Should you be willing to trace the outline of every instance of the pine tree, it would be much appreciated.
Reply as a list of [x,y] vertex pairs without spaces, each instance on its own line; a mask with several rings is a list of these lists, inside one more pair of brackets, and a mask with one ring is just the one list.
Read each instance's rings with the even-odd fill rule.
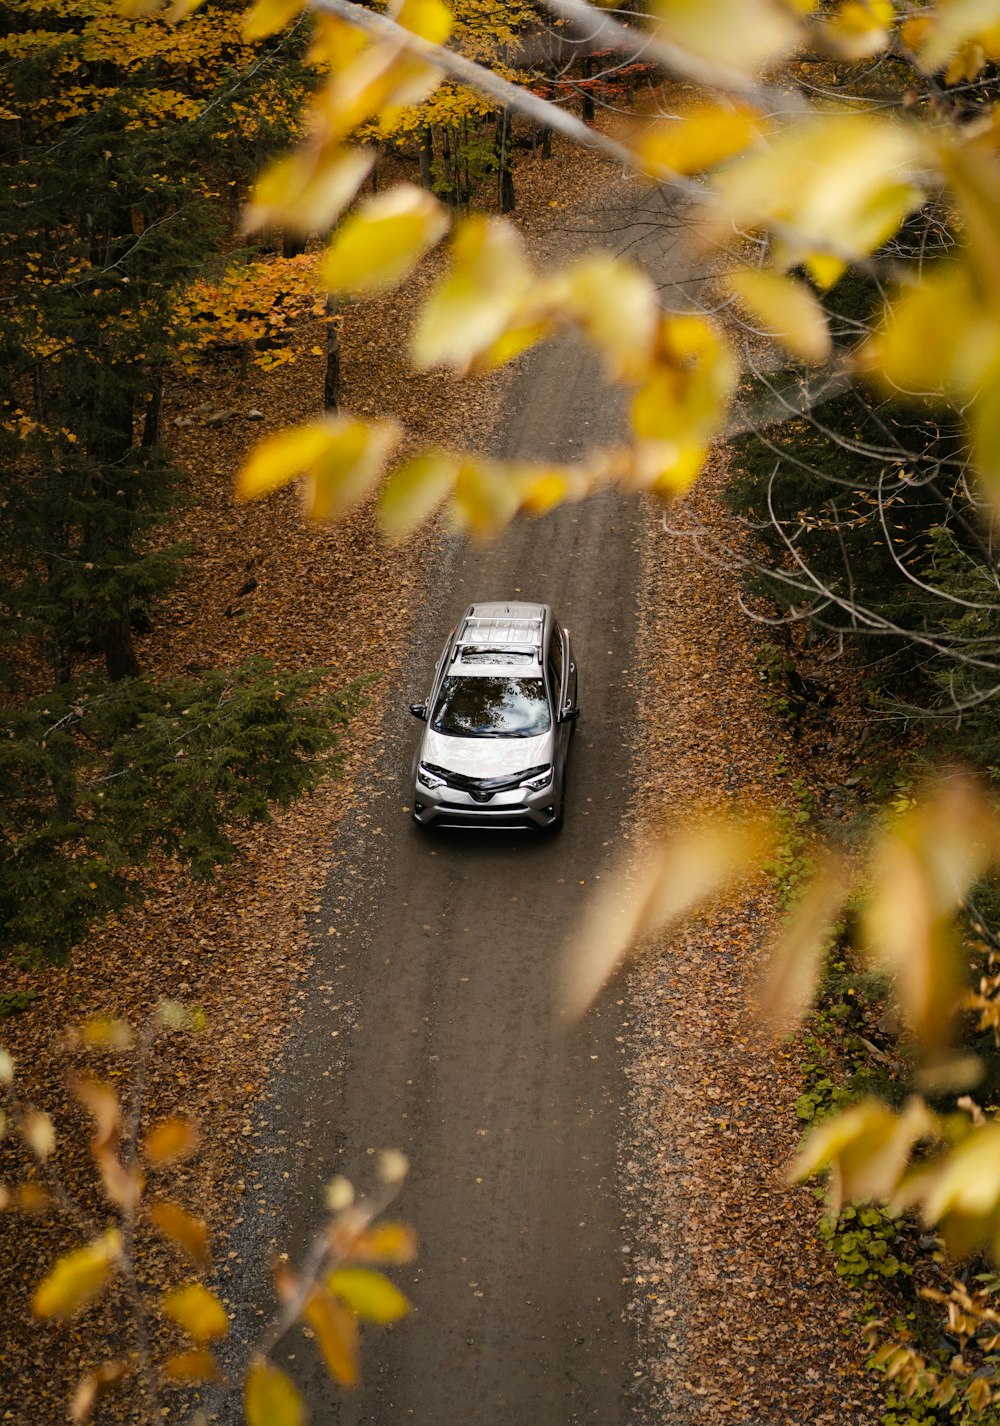
[[164,376],[191,338],[183,294],[215,260],[248,185],[270,153],[295,131],[306,76],[298,60],[305,38],[292,33],[269,43],[283,51],[280,66],[240,37],[241,6],[209,3],[179,31],[158,20],[125,21],[113,8],[70,0],[11,0],[3,9],[8,48],[0,77],[0,286],[6,298],[0,332],[0,615],[0,666],[10,705],[0,719],[0,955],[61,957],[102,914],[141,893],[143,864],[164,855],[204,876],[235,853],[230,828],[260,819],[335,767],[329,756],[345,718],[345,699],[308,697],[316,676],[280,674],[263,662],[160,685],[141,675],[133,640],[134,621],[178,575],[178,552],[148,538],[177,504],[177,475],[159,438]]

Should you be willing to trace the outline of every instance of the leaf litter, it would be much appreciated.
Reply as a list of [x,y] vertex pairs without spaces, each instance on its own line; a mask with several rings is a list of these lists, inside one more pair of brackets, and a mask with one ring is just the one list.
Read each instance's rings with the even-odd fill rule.
[[[143,666],[161,677],[232,664],[258,652],[289,669],[324,666],[333,686],[379,671],[346,742],[344,777],[322,785],[271,823],[239,834],[242,859],[209,884],[192,885],[169,860],[156,867],[148,901],[110,919],[61,967],[8,973],[8,989],[38,990],[38,1000],[1,1029],[18,1066],[18,1092],[52,1116],[58,1130],[52,1165],[95,1223],[106,1217],[87,1150],[93,1123],[66,1088],[67,1071],[93,1070],[123,1093],[132,1057],[66,1049],[69,1029],[103,1012],[138,1024],[165,995],[203,1007],[209,1031],[161,1039],[147,1073],[147,1123],[178,1112],[197,1119],[202,1138],[191,1158],[150,1168],[148,1195],[168,1197],[212,1224],[223,1263],[233,1192],[259,1181],[254,1158],[281,1150],[259,1142],[257,1107],[291,1019],[304,1013],[310,930],[322,887],[341,856],[337,829],[359,811],[354,785],[380,758],[385,695],[409,633],[410,610],[434,555],[426,536],[386,549],[368,507],[333,527],[310,526],[291,490],[260,504],[237,506],[231,498],[237,469],[254,440],[316,412],[322,393],[321,333],[305,330],[295,363],[239,379],[234,363],[178,379],[167,393],[165,424],[191,503],[162,539],[190,546],[188,569],[139,649]],[[765,1045],[745,1010],[769,913],[766,887],[735,904],[694,920],[631,973],[628,985],[629,1128],[620,1166],[628,1222],[631,1306],[641,1345],[634,1400],[648,1420],[782,1423],[875,1422],[878,1396],[853,1319],[855,1308],[814,1235],[817,1210],[807,1190],[787,1188],[781,1174],[797,1140],[795,1052]],[[643,656],[636,843],[679,801],[732,802],[781,792],[768,770],[788,734],[768,723],[752,661],[756,635],[735,607],[736,575],[704,563],[689,543],[665,538],[651,506],[646,536],[639,648]],[[62,1419],[80,1376],[108,1354],[135,1346],[123,1293],[115,1289],[70,1327],[29,1322],[30,1293],[69,1243],[66,1218],[4,1215],[5,1350],[0,1385],[0,1422],[21,1426]],[[408,370],[397,338],[438,269],[432,257],[407,290],[347,309],[343,329],[344,407],[361,416],[395,415],[423,441],[488,446],[507,382],[505,374],[470,382]],[[524,160],[518,171],[519,222],[536,260],[584,242],[595,195],[623,182],[613,165],[555,141],[552,162]],[[176,1285],[187,1271],[182,1254],[140,1227],[143,1285],[151,1293]],[[14,1183],[37,1172],[25,1150],[9,1135],[0,1145],[0,1181]],[[721,522],[719,465],[689,499],[706,519]],[[117,1391],[99,1405],[100,1422],[139,1420],[133,1394]],[[166,1326],[158,1342],[164,1356],[185,1344]]]
[[[788,1186],[784,1176],[801,1134],[794,1106],[802,1088],[796,1044],[772,1040],[751,1009],[774,916],[774,887],[764,879],[657,941],[627,977],[629,1133],[620,1164],[629,1239],[630,1311],[641,1343],[633,1390],[643,1420],[754,1426],[867,1426],[881,1421],[881,1379],[867,1369],[857,1304],[815,1232],[821,1211],[809,1188]],[[789,800],[792,777],[811,774],[803,751],[790,729],[763,701],[755,654],[770,632],[750,623],[737,605],[741,572],[704,558],[692,539],[665,532],[661,507],[650,506],[645,529],[638,641],[643,661],[633,767],[637,787],[635,847],[663,828],[664,810],[695,806],[727,811]],[[745,538],[722,505],[726,452],[719,452],[691,495],[670,513],[673,527],[692,519],[738,549]],[[843,736],[822,747],[822,758],[847,760],[850,739]],[[853,717],[849,686],[841,717]]]

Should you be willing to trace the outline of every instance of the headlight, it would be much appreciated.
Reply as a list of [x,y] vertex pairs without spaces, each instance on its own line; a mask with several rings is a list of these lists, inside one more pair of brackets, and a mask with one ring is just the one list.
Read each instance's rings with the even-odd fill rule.
[[532,790],[542,790],[551,783],[553,775],[553,769],[551,765],[542,768],[529,770],[529,774],[522,779],[520,786]]
[[431,772],[423,765],[423,764],[419,764],[417,774],[417,782],[430,789],[434,789],[446,785],[444,779]]

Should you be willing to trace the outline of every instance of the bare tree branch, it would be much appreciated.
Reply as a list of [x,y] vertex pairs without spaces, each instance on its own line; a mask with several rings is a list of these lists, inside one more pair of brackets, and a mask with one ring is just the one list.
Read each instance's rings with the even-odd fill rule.
[[[563,133],[576,142],[604,153],[629,167],[634,167],[634,157],[625,146],[587,125],[567,111],[460,54],[426,40],[405,29],[387,16],[364,8],[351,0],[312,0],[313,8],[336,15],[379,39],[388,40],[417,55],[436,68],[497,100],[499,104],[516,110],[539,122]],[[701,193],[700,185],[688,182],[684,187],[694,193]]]

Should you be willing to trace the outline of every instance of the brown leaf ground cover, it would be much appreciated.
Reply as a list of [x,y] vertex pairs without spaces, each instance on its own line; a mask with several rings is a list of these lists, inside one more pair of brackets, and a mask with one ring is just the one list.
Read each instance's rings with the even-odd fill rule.
[[[774,917],[774,886],[766,882],[695,919],[654,947],[628,980],[633,1051],[629,1072],[632,1138],[622,1165],[630,1227],[632,1308],[644,1349],[641,1388],[650,1420],[793,1426],[879,1422],[880,1380],[867,1370],[857,1317],[858,1301],[834,1272],[832,1259],[815,1234],[820,1209],[809,1188],[787,1186],[784,1171],[801,1135],[793,1104],[802,1090],[798,1047],[768,1040],[750,1009]],[[755,653],[770,634],[749,622],[738,608],[739,572],[705,560],[691,539],[664,531],[661,511],[653,508],[646,527],[639,637],[646,664],[635,756],[640,821],[636,842],[664,823],[664,810],[698,806],[729,808],[792,802],[792,779],[820,774],[830,783],[849,775],[852,723],[861,717],[851,679],[843,679],[839,736],[807,758],[793,731],[765,706]],[[742,537],[719,500],[726,466],[722,454],[691,497],[669,515],[672,527],[703,526],[738,548]]]
[[[168,536],[191,544],[189,569],[140,650],[145,667],[158,674],[230,664],[261,652],[290,670],[323,665],[337,686],[378,669],[346,744],[345,773],[263,827],[242,834],[243,859],[208,885],[192,885],[169,863],[155,868],[153,894],[143,906],[113,918],[60,969],[7,975],[8,988],[39,991],[35,1004],[0,1029],[18,1064],[24,1096],[53,1114],[60,1136],[53,1166],[99,1225],[103,1215],[87,1157],[88,1125],[66,1091],[67,1029],[91,1013],[106,1010],[138,1022],[166,995],[202,1005],[210,1033],[166,1036],[153,1057],[147,1089],[150,1113],[191,1112],[201,1124],[201,1149],[182,1167],[158,1170],[151,1188],[172,1195],[224,1230],[231,1187],[254,1157],[236,1150],[254,1140],[255,1107],[291,1017],[302,1013],[310,912],[339,853],[337,828],[352,815],[354,774],[379,762],[384,697],[408,632],[409,610],[433,554],[425,538],[387,550],[366,511],[333,528],[309,528],[292,493],[246,508],[232,502],[233,479],[243,454],[261,434],[316,412],[324,375],[315,332],[302,332],[297,363],[241,380],[226,364],[171,386],[165,420],[191,503]],[[633,1252],[630,1259],[650,1422],[713,1420],[721,1423],[875,1421],[875,1395],[851,1321],[852,1305],[812,1237],[813,1200],[782,1185],[781,1166],[796,1137],[794,1055],[762,1045],[745,1012],[748,983],[767,917],[767,888],[755,897],[694,924],[636,973],[631,988],[631,1141],[624,1153]],[[648,826],[663,807],[705,792],[716,802],[782,792],[771,768],[783,735],[762,714],[753,662],[754,635],[735,610],[732,576],[701,563],[689,544],[667,541],[650,514],[641,643],[646,666],[640,809]],[[121,1347],[124,1301],[113,1297],[70,1328],[29,1324],[29,1292],[58,1252],[91,1231],[83,1220],[2,1218],[4,1333],[0,1378],[0,1422],[34,1426],[65,1420],[65,1402],[81,1370]],[[348,312],[344,328],[344,405],[362,414],[395,415],[423,439],[486,445],[502,404],[504,379],[469,384],[408,372],[399,338],[435,269],[429,263],[409,291]],[[621,178],[605,161],[557,147],[552,163],[525,160],[518,171],[520,221],[538,254],[568,242],[577,218]],[[175,1282],[181,1265],[145,1238],[144,1291]],[[0,1179],[10,1182],[33,1170],[10,1138],[1,1146]],[[131,1068],[127,1057],[88,1067],[123,1085]],[[135,1400],[120,1396],[101,1420],[134,1420]],[[716,473],[695,497],[716,520]]]

